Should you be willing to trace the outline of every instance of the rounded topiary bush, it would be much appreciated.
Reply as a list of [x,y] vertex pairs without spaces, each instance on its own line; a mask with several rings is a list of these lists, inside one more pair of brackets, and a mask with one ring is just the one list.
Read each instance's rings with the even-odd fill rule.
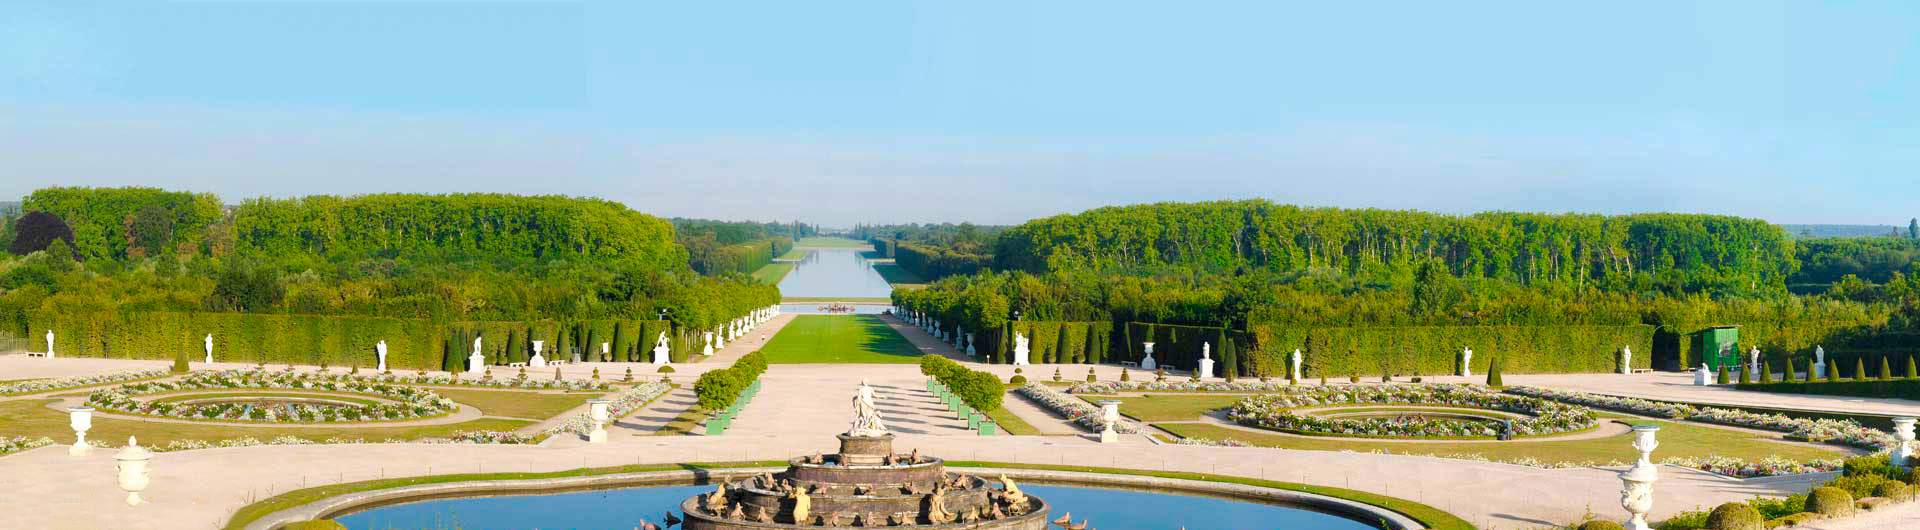
[[1022,375],[1013,375],[1009,380],[1009,384],[1016,385],[1023,385],[1027,383],[1027,379]]
[[1577,530],[1625,530],[1621,524],[1612,521],[1604,520],[1592,520],[1584,523],[1577,527]]
[[657,369],[657,373],[674,373],[677,371],[670,365],[662,365]]
[[1891,480],[1879,483],[1873,490],[1873,496],[1886,498],[1898,501],[1905,501],[1910,500],[1912,496],[1911,489],[1908,485],[1902,482]]
[[1853,515],[1855,508],[1853,497],[1845,491],[1835,487],[1821,487],[1813,490],[1809,495],[1806,502],[1806,511],[1828,517]]
[[326,519],[320,519],[293,523],[283,527],[287,530],[346,530],[345,526],[335,521]]
[[1763,518],[1753,506],[1742,502],[1729,502],[1719,506],[1710,513],[1705,528],[1709,530],[1763,530]]

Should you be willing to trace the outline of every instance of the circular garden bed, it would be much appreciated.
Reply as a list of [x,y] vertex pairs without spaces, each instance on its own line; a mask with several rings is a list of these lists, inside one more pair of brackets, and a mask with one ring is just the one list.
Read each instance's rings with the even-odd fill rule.
[[407,420],[442,416],[455,410],[455,403],[425,389],[364,380],[328,378],[306,374],[240,370],[216,372],[197,372],[172,381],[134,383],[96,391],[88,395],[87,404],[104,411],[169,418],[216,421],[303,423],[326,423]]
[[1386,438],[1451,439],[1495,438],[1501,434],[1504,422],[1511,422],[1512,434],[1519,437],[1555,435],[1592,429],[1599,422],[1593,409],[1535,398],[1497,393],[1483,388],[1463,385],[1380,385],[1364,386],[1318,387],[1246,398],[1233,405],[1228,418],[1243,425],[1304,435]]

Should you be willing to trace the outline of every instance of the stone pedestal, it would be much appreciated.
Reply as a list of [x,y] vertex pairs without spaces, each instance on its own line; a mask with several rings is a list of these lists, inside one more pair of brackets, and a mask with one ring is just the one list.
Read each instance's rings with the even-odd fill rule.
[[1211,359],[1209,355],[1199,360],[1197,370],[1195,376],[1200,379],[1204,380],[1213,378],[1215,361]]
[[470,375],[478,376],[483,375],[486,367],[486,361],[484,355],[476,351],[468,357],[467,369],[466,372]]
[[1903,467],[1912,467],[1911,460],[1915,454],[1914,446],[1916,417],[1897,417],[1892,420],[1894,425],[1894,436],[1897,443],[1890,453],[1890,461],[1895,465]]
[[1651,462],[1650,453],[1658,447],[1656,436],[1659,426],[1644,425],[1632,427],[1636,438],[1632,446],[1639,452],[1639,459],[1633,467],[1620,475],[1623,485],[1621,504],[1631,516],[1624,526],[1631,530],[1651,530],[1647,518],[1653,507],[1653,485],[1658,479],[1657,467]]
[[86,440],[85,436],[91,425],[91,416],[95,409],[88,406],[69,407],[70,425],[76,436],[76,441],[69,449],[70,456],[84,456],[90,453],[91,447]]
[[868,465],[873,466],[884,465],[888,455],[892,454],[892,443],[894,439],[894,435],[890,433],[880,436],[855,436],[847,434],[836,435],[840,441],[840,462],[845,465],[853,466]]
[[1696,375],[1694,384],[1697,386],[1708,386],[1716,384],[1716,376],[1704,362],[1696,371]]
[[1098,402],[1102,406],[1103,429],[1100,435],[1100,443],[1115,443],[1119,441],[1119,434],[1113,427],[1119,419],[1118,406],[1121,401],[1113,400],[1103,400]]

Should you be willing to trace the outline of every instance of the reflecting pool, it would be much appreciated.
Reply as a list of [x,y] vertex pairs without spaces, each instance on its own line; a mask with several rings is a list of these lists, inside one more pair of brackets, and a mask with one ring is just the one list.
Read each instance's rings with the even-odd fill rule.
[[808,250],[806,257],[796,263],[795,267],[778,285],[783,297],[822,298],[885,298],[890,296],[892,287],[870,261],[864,257],[860,249],[836,249],[818,248]]
[[[663,514],[678,507],[679,502],[696,494],[712,492],[712,485],[638,488],[536,495],[434,500],[381,507],[335,518],[351,530],[421,529],[627,529],[637,527],[641,517],[660,524]],[[1296,529],[1363,530],[1373,527],[1356,521],[1300,508],[1205,497],[1086,487],[1023,484],[1020,489],[1044,499],[1053,507],[1049,519],[1070,512],[1076,521],[1089,520],[1089,527],[1109,530],[1146,529]]]

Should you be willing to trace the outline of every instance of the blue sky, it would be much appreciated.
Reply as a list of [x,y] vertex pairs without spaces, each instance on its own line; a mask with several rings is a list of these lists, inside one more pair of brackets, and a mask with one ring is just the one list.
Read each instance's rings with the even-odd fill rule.
[[1905,223],[1920,207],[1920,11],[1913,2],[1622,2],[1577,5],[1537,2],[599,2],[0,2],[0,198],[51,185],[144,185],[218,192],[225,200],[324,193],[487,191],[601,196],[660,215],[805,220],[833,225],[895,221],[1011,222],[1111,204],[1262,197],[1288,203],[1444,211],[1713,212],[1795,223]]

